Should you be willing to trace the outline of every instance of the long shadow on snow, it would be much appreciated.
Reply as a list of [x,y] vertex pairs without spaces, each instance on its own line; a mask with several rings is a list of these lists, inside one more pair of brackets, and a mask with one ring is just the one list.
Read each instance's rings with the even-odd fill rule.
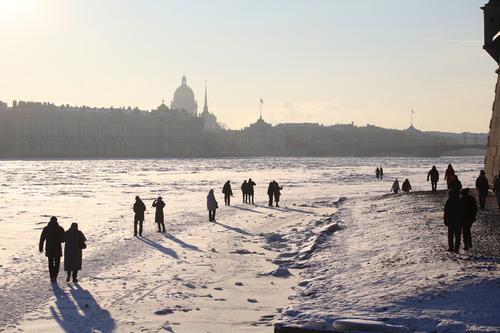
[[267,209],[280,211],[285,212],[295,212],[299,213],[316,215],[318,214],[316,212],[303,210],[292,208],[273,207],[265,205],[256,205],[256,207],[265,208]]
[[228,225],[220,223],[216,221],[211,222],[218,225],[219,225],[229,230],[245,235],[251,235],[250,233],[240,228],[234,227],[232,227]]
[[51,285],[57,301],[55,303],[58,311],[51,305],[50,310],[54,318],[65,332],[91,333],[92,332],[112,332],[115,328],[115,322],[108,311],[100,307],[100,306],[90,292],[82,288],[77,284],[71,287],[70,293],[67,293],[56,284]]
[[248,211],[255,213],[261,214],[265,214],[265,213],[258,211],[248,208],[239,206],[230,206],[228,207],[237,209],[241,210]]
[[158,250],[166,255],[173,257],[175,259],[179,259],[177,253],[173,250],[164,246],[145,237],[139,237],[137,238],[146,244]]
[[173,235],[169,233],[167,233],[163,234],[165,238],[166,238],[178,244],[182,247],[187,249],[196,251],[201,252],[203,252],[197,246],[190,244],[187,243],[177,238]]

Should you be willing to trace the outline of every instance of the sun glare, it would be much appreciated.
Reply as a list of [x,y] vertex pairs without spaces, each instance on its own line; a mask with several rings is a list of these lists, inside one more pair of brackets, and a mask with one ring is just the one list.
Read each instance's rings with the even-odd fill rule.
[[31,1],[29,0],[0,0],[0,16],[4,17],[7,16],[17,15],[21,13],[24,9],[26,9]]

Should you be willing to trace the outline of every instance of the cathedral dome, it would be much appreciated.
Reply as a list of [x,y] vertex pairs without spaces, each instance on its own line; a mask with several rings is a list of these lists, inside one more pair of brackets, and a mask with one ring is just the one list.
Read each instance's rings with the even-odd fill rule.
[[183,76],[181,85],[175,90],[173,98],[171,105],[171,109],[182,110],[186,111],[192,115],[197,115],[197,104],[194,97],[194,93],[192,89],[187,85],[186,78],[187,77]]

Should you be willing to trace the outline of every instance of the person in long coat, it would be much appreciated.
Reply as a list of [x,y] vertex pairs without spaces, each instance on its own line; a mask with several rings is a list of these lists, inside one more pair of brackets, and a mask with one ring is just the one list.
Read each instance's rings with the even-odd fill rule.
[[380,170],[378,166],[375,170],[375,175],[378,180],[380,177]]
[[45,254],[48,259],[48,266],[50,277],[51,282],[57,282],[57,277],[59,272],[60,266],[60,259],[62,255],[62,249],[61,245],[64,241],[64,229],[59,225],[56,217],[52,216],[48,224],[42,231],[40,238],[39,245],[39,250],[42,254],[44,247],[45,242]]
[[475,185],[478,192],[479,201],[480,207],[483,211],[485,209],[486,197],[487,199],[489,188],[489,183],[484,170],[480,170],[480,174],[476,180],[476,181]]
[[493,191],[495,194],[498,207],[500,210],[500,169],[498,173],[495,177],[493,185]]
[[273,206],[274,188],[274,181],[271,181],[268,186],[267,194],[268,194],[269,201],[268,205],[271,207]]
[[152,206],[156,208],[155,217],[155,222],[157,223],[158,227],[158,232],[162,232],[165,233],[164,215],[164,211],[163,210],[165,206],[166,205],[161,196],[158,197],[158,198],[154,200]]
[[396,194],[400,191],[400,187],[398,179],[396,178],[391,188],[392,189],[390,190]]
[[233,194],[231,186],[229,179],[224,185],[222,191],[223,195],[224,193],[224,198],[225,204],[226,206],[230,206],[230,199]]
[[462,188],[462,184],[457,175],[454,175],[452,179],[448,185],[449,191],[451,191],[459,193]]
[[281,190],[283,189],[277,182],[273,180],[274,185],[273,187],[274,191],[273,192],[276,205],[276,207],[280,207],[279,204],[281,194]]
[[213,188],[209,192],[209,193],[207,196],[207,209],[209,213],[209,220],[210,222],[214,222],[217,220],[215,219],[216,213],[216,209],[218,208],[218,204],[215,197]]
[[469,194],[469,189],[467,188],[461,191],[462,197],[460,200],[461,214],[462,222],[461,220],[463,234],[464,246],[464,250],[469,250],[472,246],[471,228],[473,223],[476,221],[477,207],[477,203],[474,197]]
[[243,199],[243,203],[248,203],[248,185],[246,180],[245,179],[241,186],[241,188]]
[[458,253],[459,251],[461,235],[462,227],[461,204],[459,197],[459,192],[455,191],[449,191],[449,197],[445,205],[444,212],[444,223],[448,228],[448,251]]
[[437,184],[439,180],[439,173],[436,167],[434,165],[428,173],[427,177],[427,181],[431,180],[431,184],[432,192],[435,193],[437,192]]
[[410,183],[408,179],[404,179],[406,180],[404,181],[401,188],[403,192],[407,193],[411,190],[412,190],[411,184]]
[[254,204],[254,186],[257,184],[250,178],[247,183],[248,189],[248,203]]
[[146,207],[144,203],[140,198],[141,197],[137,196],[135,198],[135,202],[133,206],[133,210],[135,214],[134,217],[134,236],[137,236],[137,227],[139,223],[139,236],[142,236],[143,228],[144,216],[145,210],[146,212]]
[[444,179],[447,183],[447,188],[450,189],[450,184],[453,180],[455,176],[455,172],[451,164],[449,164],[446,171],[445,170],[445,175]]
[[69,282],[72,274],[72,281],[77,284],[78,280],[77,277],[78,271],[82,269],[82,249],[86,248],[85,242],[87,240],[83,233],[78,229],[78,223],[72,223],[70,228],[65,232],[64,239],[65,243],[64,256],[64,269],[67,273],[66,281]]

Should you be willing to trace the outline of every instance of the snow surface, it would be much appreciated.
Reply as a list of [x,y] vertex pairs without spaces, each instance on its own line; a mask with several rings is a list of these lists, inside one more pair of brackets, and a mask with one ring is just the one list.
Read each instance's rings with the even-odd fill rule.
[[[499,327],[491,313],[498,309],[498,277],[495,263],[445,255],[435,241],[416,239],[411,230],[425,231],[425,222],[414,225],[413,220],[428,218],[430,222],[439,220],[434,203],[412,210],[410,201],[401,221],[391,209],[411,197],[397,196],[384,197],[375,203],[366,198],[388,193],[394,178],[409,178],[415,190],[427,189],[426,174],[433,163],[442,171],[452,161],[464,184],[472,184],[482,164],[482,158],[446,158],[436,159],[388,158],[262,158],[257,159],[237,159],[41,161],[0,161],[0,331],[94,332],[145,332],[163,330],[171,332],[269,332],[276,321],[324,326],[344,317],[368,318],[405,324],[421,322],[424,330],[433,327],[442,332],[452,327],[461,327],[470,322],[482,330]],[[88,239],[79,285],[66,284],[60,275],[59,286],[50,286],[46,270],[46,258],[38,252],[38,236],[51,215],[57,215],[64,228],[77,221]],[[132,237],[132,204],[135,195],[141,195],[148,207],[144,238]],[[166,200],[166,235],[156,233],[151,202],[159,194]],[[239,184],[250,176],[257,182],[255,206],[241,204]],[[267,184],[274,179],[283,186],[281,208],[267,207]],[[206,193],[213,187],[219,200],[218,223],[209,223],[206,208]],[[235,195],[232,207],[224,207],[220,190],[226,179],[231,179]],[[465,300],[472,310],[483,304],[481,316],[451,307]],[[374,179],[373,169],[380,164],[384,167],[385,177],[381,182]],[[428,300],[425,311],[415,306],[420,300]],[[442,231],[438,244],[443,247]]]

